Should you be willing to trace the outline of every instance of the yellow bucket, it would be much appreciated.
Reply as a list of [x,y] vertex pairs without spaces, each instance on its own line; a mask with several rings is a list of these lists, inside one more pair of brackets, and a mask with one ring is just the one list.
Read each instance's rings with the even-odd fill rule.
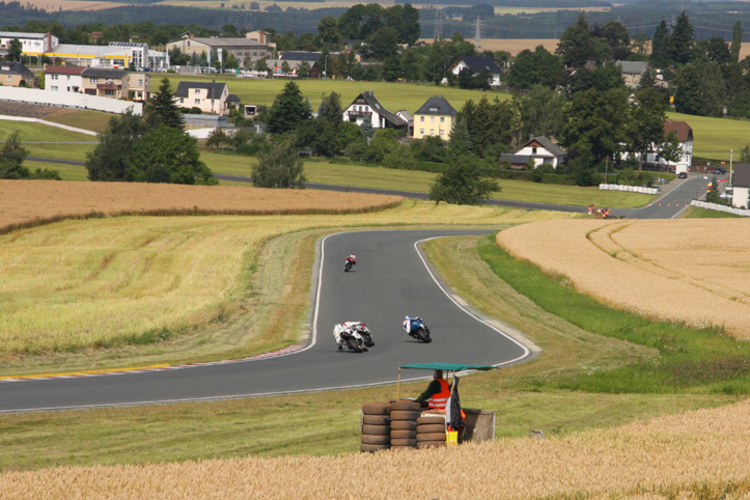
[[458,443],[458,431],[446,431],[446,445],[449,446],[457,445]]

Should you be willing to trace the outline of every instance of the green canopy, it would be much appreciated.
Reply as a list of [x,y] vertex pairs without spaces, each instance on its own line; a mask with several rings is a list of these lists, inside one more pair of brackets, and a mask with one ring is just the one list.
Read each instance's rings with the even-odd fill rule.
[[441,370],[448,371],[480,370],[485,371],[493,369],[498,369],[499,367],[488,365],[476,365],[456,363],[449,363],[434,362],[430,363],[412,363],[400,366],[400,368],[409,369]]

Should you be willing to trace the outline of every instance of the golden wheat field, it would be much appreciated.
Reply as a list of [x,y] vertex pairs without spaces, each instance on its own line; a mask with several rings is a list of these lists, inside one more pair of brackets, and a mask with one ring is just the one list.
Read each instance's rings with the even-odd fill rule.
[[750,339],[750,235],[750,221],[735,219],[685,219],[656,221],[609,221],[587,220],[543,222],[508,229],[496,235],[498,244],[514,256],[531,261],[547,272],[567,276],[577,290],[615,307],[627,309],[652,318],[682,322],[699,327],[709,326],[724,327],[727,333],[743,339]]
[[[457,447],[398,451],[388,450],[377,453],[320,457],[249,458],[138,466],[63,467],[29,472],[7,472],[0,475],[0,489],[4,498],[37,500],[48,499],[101,498],[133,499],[158,498],[162,500],[191,498],[212,499],[501,499],[568,498],[750,498],[750,428],[747,424],[750,401],[743,401],[716,409],[702,410],[635,423],[618,428],[593,431],[567,437],[505,439],[497,442],[469,443]],[[726,485],[744,485],[733,493],[726,495]],[[693,490],[701,491],[702,496],[696,497]]]
[[68,217],[85,217],[98,214],[112,216],[128,214],[151,215],[216,214],[244,214],[249,215],[272,214],[354,213],[382,209],[403,202],[403,197],[313,190],[283,190],[222,186],[195,186],[159,184],[76,182],[0,180],[0,232],[9,228],[25,226],[57,220]]

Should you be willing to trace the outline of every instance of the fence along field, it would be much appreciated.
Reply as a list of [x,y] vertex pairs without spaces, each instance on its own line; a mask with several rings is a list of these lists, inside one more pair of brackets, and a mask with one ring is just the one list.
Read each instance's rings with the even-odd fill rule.
[[528,260],[547,272],[568,277],[577,290],[615,307],[631,310],[647,317],[686,323],[698,327],[723,327],[727,333],[742,339],[750,339],[750,265],[748,221],[737,219],[684,219],[659,221],[597,221],[587,220],[542,222],[511,228],[497,234],[497,243],[515,257]]
[[750,492],[750,428],[747,424],[750,402],[746,400],[725,407],[695,411],[611,429],[591,431],[567,437],[505,439],[499,442],[470,443],[455,447],[318,457],[247,458],[132,466],[61,467],[27,472],[6,472],[0,475],[0,489],[5,497],[16,499],[118,498],[123,499],[159,498],[165,500],[190,498],[259,499],[386,498],[390,499],[439,498],[443,499],[476,498],[530,499],[535,498],[747,498]]

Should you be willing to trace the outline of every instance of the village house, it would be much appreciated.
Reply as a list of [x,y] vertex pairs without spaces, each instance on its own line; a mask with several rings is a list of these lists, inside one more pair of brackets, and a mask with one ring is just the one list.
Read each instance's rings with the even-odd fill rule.
[[124,99],[128,97],[129,84],[130,78],[129,73],[123,70],[116,69],[94,68],[90,67],[84,69],[81,74],[82,78],[82,85],[81,90],[83,94],[118,99]]
[[643,61],[616,61],[615,64],[621,71],[623,80],[625,85],[630,88],[638,88],[642,77],[648,69],[648,63]]
[[391,128],[400,129],[408,129],[408,121],[400,116],[384,108],[375,96],[373,91],[366,91],[359,94],[349,106],[343,112],[344,121],[355,123],[360,126],[365,122],[369,121],[373,129]]
[[750,207],[750,163],[736,163],[733,167],[733,172],[731,180],[732,189],[732,206],[738,208],[746,208]]
[[505,163],[509,164],[510,168],[525,169],[534,169],[542,165],[549,165],[555,169],[563,162],[566,151],[545,136],[530,137],[530,139],[513,153],[505,153],[501,155],[500,160],[501,164]]
[[226,83],[210,82],[202,82],[180,81],[175,94],[175,101],[180,107],[189,108],[195,107],[200,109],[202,113],[214,114],[219,115],[228,114],[230,110],[229,98],[230,94]]
[[420,139],[427,136],[437,136],[447,141],[451,132],[454,120],[458,113],[444,97],[435,95],[427,100],[414,114],[414,124],[413,139]]
[[492,86],[499,86],[501,83],[501,69],[495,60],[486,56],[464,56],[449,67],[449,71],[454,75],[458,76],[461,71],[466,68],[472,70],[474,77],[483,71],[487,71],[491,76],[488,83]]
[[35,87],[36,83],[36,79],[33,72],[20,62],[8,62],[0,61],[0,85],[18,87]]
[[86,68],[78,66],[48,66],[44,72],[44,89],[49,92],[74,93],[78,93],[82,91],[83,83],[82,71]]

